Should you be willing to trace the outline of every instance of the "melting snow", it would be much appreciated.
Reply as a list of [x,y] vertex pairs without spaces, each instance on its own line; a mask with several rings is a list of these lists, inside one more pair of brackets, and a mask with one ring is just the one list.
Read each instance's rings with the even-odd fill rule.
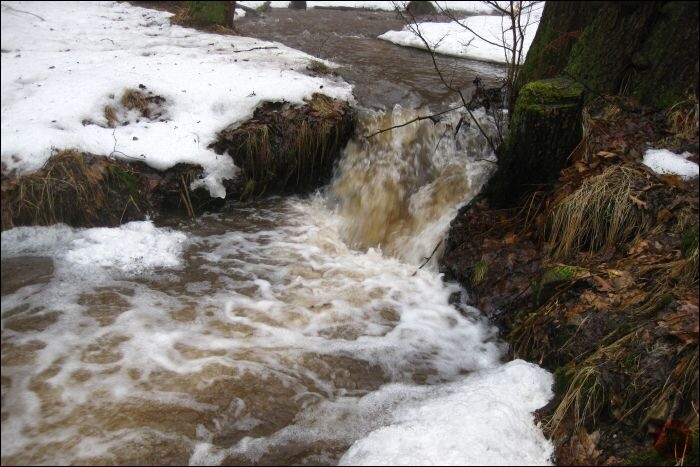
[[683,179],[688,180],[697,177],[700,173],[698,164],[686,159],[692,153],[686,152],[680,155],[674,153],[666,149],[649,149],[644,153],[643,163],[652,169],[654,172],[662,174],[673,174],[680,175]]
[[[207,147],[218,131],[231,124],[240,124],[250,117],[262,101],[287,101],[298,104],[322,88],[324,94],[335,98],[352,99],[351,86],[339,79],[307,76],[304,72],[311,56],[279,44],[244,37],[208,34],[170,24],[170,13],[144,9],[114,2],[2,2],[2,100],[1,159],[8,169],[29,172],[39,169],[55,149],[74,148],[96,154],[142,160],[161,171],[181,162],[201,164],[204,168],[204,184],[213,196],[226,196],[221,180],[234,177],[236,169],[230,157],[218,155]],[[104,113],[105,106],[119,99],[126,88],[138,89],[140,85],[165,99],[166,118],[154,121],[131,119],[127,125],[109,128]]]

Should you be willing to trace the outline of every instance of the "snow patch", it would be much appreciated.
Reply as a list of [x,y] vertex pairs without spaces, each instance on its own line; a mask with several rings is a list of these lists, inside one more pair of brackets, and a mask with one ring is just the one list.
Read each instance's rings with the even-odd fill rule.
[[686,159],[693,154],[688,152],[678,155],[666,149],[650,149],[645,152],[643,159],[643,163],[657,173],[662,174],[673,174],[681,176],[685,180],[689,180],[698,177],[700,172],[698,164]]
[[[507,17],[482,15],[466,17],[458,22],[449,22],[443,23],[427,22],[419,23],[415,26],[435,53],[498,63],[507,63],[507,58],[502,44],[509,46],[512,42],[509,30],[511,21]],[[426,49],[425,43],[407,26],[400,31],[388,31],[377,38],[405,46]],[[535,6],[527,19],[526,13],[523,13],[523,25],[527,22],[528,26],[523,28],[525,32],[522,57],[525,57],[535,35],[542,11],[542,6]]]
[[[338,78],[306,76],[305,68],[313,57],[280,44],[244,37],[209,34],[169,24],[170,13],[140,8],[117,2],[3,2],[1,37],[4,51],[1,55],[2,114],[0,154],[7,169],[26,173],[38,170],[50,156],[53,148],[77,150],[140,160],[161,171],[180,163],[199,164],[204,168],[203,183],[213,196],[225,197],[223,180],[233,178],[237,170],[230,157],[219,155],[207,147],[219,131],[231,124],[239,124],[251,117],[257,106],[266,101],[300,104],[320,89],[329,97],[352,100],[352,87]],[[104,110],[110,95],[120,96],[125,89],[137,89],[141,86],[168,101],[168,115],[158,121],[130,119],[128,124],[113,129],[89,122],[105,122]]]

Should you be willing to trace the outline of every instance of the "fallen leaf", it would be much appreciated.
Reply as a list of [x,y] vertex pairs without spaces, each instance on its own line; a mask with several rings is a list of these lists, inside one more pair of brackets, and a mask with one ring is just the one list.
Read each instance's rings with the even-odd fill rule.
[[661,223],[665,223],[674,218],[675,217],[673,213],[671,213],[668,209],[664,208],[663,208],[658,212],[657,216],[657,220]]
[[670,335],[675,336],[686,344],[694,345],[698,345],[699,333],[698,328],[699,324],[698,315],[698,306],[688,301],[680,301],[677,310],[671,313],[666,314],[661,320],[657,321],[659,327],[666,329]]
[[661,180],[670,185],[678,188],[682,188],[686,185],[682,178],[678,175],[664,174],[660,174],[659,177]]
[[509,233],[504,237],[503,242],[506,245],[512,245],[516,243],[518,238],[518,236],[517,235],[513,233]]
[[574,447],[576,454],[575,456],[580,463],[580,465],[588,465],[595,464],[595,462],[602,452],[601,450],[597,449],[597,446],[600,435],[599,431],[595,431],[589,435],[584,428],[580,428],[577,433],[578,446]]
[[605,292],[612,292],[614,289],[612,285],[608,282],[599,276],[595,275],[591,276],[596,283],[596,286],[597,290]]
[[647,250],[648,250],[650,245],[648,241],[644,240],[639,240],[633,244],[630,248],[628,252],[629,255],[637,255]]

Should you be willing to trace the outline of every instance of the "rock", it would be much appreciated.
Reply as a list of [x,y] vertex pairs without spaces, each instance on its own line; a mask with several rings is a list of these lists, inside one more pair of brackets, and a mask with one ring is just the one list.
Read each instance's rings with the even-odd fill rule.
[[424,1],[410,1],[406,6],[406,12],[413,16],[421,16],[428,15],[436,13],[436,9],[432,2]]
[[289,7],[287,8],[291,9],[306,10],[307,6],[306,1],[300,1],[294,0],[289,2]]

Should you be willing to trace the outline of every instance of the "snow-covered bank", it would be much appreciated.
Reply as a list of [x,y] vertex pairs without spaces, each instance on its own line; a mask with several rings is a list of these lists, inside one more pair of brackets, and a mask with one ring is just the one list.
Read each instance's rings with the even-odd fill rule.
[[[416,28],[434,51],[441,54],[505,64],[508,59],[502,44],[506,43],[506,48],[512,46],[512,38],[510,30],[510,18],[500,16],[471,16],[460,20],[459,23],[453,21],[444,23],[422,22],[410,27],[406,26],[400,31],[388,31],[378,38],[404,46],[426,49],[425,42],[410,28]],[[535,35],[544,4],[537,4],[528,12],[523,12],[521,19],[524,31],[523,60]]]
[[[338,7],[352,9],[364,9],[375,10],[392,11],[396,8],[393,1],[359,1],[337,0],[322,0],[320,1],[306,1],[307,8],[326,7]],[[488,14],[494,11],[492,8],[479,1],[439,1],[430,3],[437,4],[440,8],[475,14]],[[260,8],[266,1],[241,1],[239,3],[251,8]],[[270,8],[287,8],[291,2],[288,1],[270,1]],[[407,4],[407,1],[396,2],[402,4]]]
[[[319,90],[333,98],[352,99],[352,86],[338,79],[309,76],[303,72],[312,57],[283,45],[245,37],[214,35],[170,25],[170,13],[149,10],[114,2],[2,2],[2,110],[1,151],[2,162],[7,169],[31,172],[41,167],[55,149],[72,148],[97,154],[110,154],[144,161],[156,169],[163,170],[181,162],[201,164],[204,168],[204,183],[214,197],[226,195],[221,180],[234,176],[236,168],[230,158],[220,156],[207,147],[219,130],[228,125],[246,121],[262,101],[284,101],[299,103]],[[125,89],[138,89],[140,85],[165,99],[163,116],[155,121],[133,118],[124,126],[109,129],[104,109],[120,98]]]

